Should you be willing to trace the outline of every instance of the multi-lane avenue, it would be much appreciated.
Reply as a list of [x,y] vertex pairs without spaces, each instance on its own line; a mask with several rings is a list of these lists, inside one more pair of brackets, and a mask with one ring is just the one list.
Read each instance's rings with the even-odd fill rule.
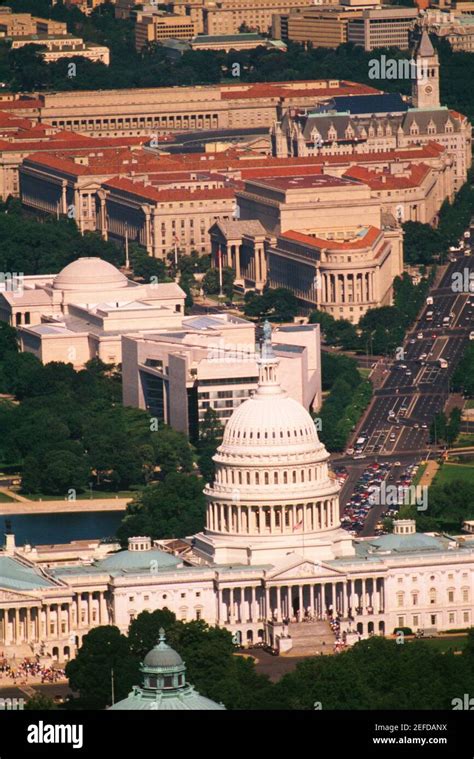
[[[360,449],[364,460],[355,460],[350,456],[337,457],[337,464],[348,465],[348,475],[341,494],[341,513],[363,469],[371,462],[389,460],[393,466],[393,475],[396,480],[402,466],[416,463],[432,453],[429,438],[429,428],[436,414],[444,409],[449,395],[452,375],[469,341],[469,334],[474,328],[474,257],[464,256],[450,263],[438,285],[431,289],[427,303],[393,360],[386,361],[383,367],[384,375],[383,381],[376,389],[370,406],[353,437],[353,441],[364,439]],[[369,534],[378,515],[374,513],[364,526],[363,534]]]

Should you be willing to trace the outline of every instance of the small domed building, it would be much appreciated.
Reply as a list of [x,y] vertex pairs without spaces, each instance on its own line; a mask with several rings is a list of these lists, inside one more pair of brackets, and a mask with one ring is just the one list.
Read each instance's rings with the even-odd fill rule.
[[121,363],[121,338],[123,333],[152,328],[180,326],[184,312],[185,292],[175,283],[140,284],[129,279],[112,264],[97,257],[81,257],[67,265],[56,275],[23,276],[5,286],[0,285],[0,318],[18,329],[21,350],[34,353],[42,362],[59,361],[72,364],[78,370],[90,359],[97,357],[107,363]]
[[146,656],[140,668],[142,673],[142,686],[135,686],[127,697],[109,708],[112,710],[225,710],[224,706],[200,695],[193,686],[186,682],[186,667],[180,655],[166,643],[164,631],[161,627],[158,643]]

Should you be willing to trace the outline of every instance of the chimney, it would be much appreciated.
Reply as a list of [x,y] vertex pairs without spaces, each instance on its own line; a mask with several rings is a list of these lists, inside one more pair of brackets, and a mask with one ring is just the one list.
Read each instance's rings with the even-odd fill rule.
[[11,533],[5,533],[5,540],[4,549],[5,553],[10,555],[14,554],[14,553],[16,549],[15,539],[15,535]]

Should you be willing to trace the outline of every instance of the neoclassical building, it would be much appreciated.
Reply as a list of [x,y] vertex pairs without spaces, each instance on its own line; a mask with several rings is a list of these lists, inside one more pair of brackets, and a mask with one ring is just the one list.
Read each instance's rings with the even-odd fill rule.
[[440,104],[439,77],[439,60],[425,29],[415,51],[416,66],[413,72],[411,102],[398,95],[377,94],[354,97],[336,96],[316,105],[313,109],[299,109],[289,110],[273,126],[274,155],[279,156],[330,155],[349,155],[353,153],[375,153],[396,148],[402,148],[434,141],[445,147],[455,162],[455,189],[458,190],[465,181],[472,160],[471,151],[472,126],[467,117]]
[[17,328],[21,349],[34,354],[44,363],[55,361],[70,363],[78,370],[90,359],[97,357],[107,363],[121,363],[121,335],[138,330],[150,330],[180,326],[184,315],[185,293],[175,282],[163,283],[154,282],[142,284],[129,279],[113,265],[97,257],[82,257],[70,263],[57,274],[24,276],[17,272],[0,283],[0,319]]
[[[446,631],[472,626],[474,611],[474,537],[416,533],[413,520],[398,520],[392,535],[354,539],[339,526],[339,487],[328,466],[328,453],[320,442],[311,415],[281,389],[278,380],[278,358],[273,355],[268,327],[259,368],[259,384],[256,393],[233,412],[215,457],[217,472],[214,482],[206,485],[207,513],[205,528],[199,534],[179,540],[152,541],[146,537],[130,538],[128,550],[117,551],[118,546],[100,545],[17,548],[12,534],[0,556],[0,648],[8,654],[47,653],[60,659],[73,657],[85,634],[96,625],[115,624],[125,633],[132,619],[142,611],[168,607],[182,620],[201,619],[227,628],[244,644],[266,639],[279,649],[314,653],[317,639],[335,640],[326,617],[336,611],[341,617],[341,629],[363,635],[392,633],[395,627],[430,628]],[[308,611],[316,621],[303,624],[294,620]],[[288,639],[284,620],[291,617]]]

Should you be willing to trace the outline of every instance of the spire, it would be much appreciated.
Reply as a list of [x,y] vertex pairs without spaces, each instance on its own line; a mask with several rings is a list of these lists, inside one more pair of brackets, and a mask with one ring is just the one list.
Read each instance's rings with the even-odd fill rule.
[[426,28],[423,28],[422,34],[418,45],[416,51],[416,57],[432,57],[436,55],[435,51],[432,44],[427,31]]
[[283,392],[278,381],[277,372],[279,361],[273,350],[272,341],[272,327],[267,319],[263,326],[263,338],[260,357],[257,360],[259,371],[259,380],[258,384],[257,395],[281,395]]
[[166,640],[165,631],[163,627],[160,627],[159,632],[159,643],[165,643]]

